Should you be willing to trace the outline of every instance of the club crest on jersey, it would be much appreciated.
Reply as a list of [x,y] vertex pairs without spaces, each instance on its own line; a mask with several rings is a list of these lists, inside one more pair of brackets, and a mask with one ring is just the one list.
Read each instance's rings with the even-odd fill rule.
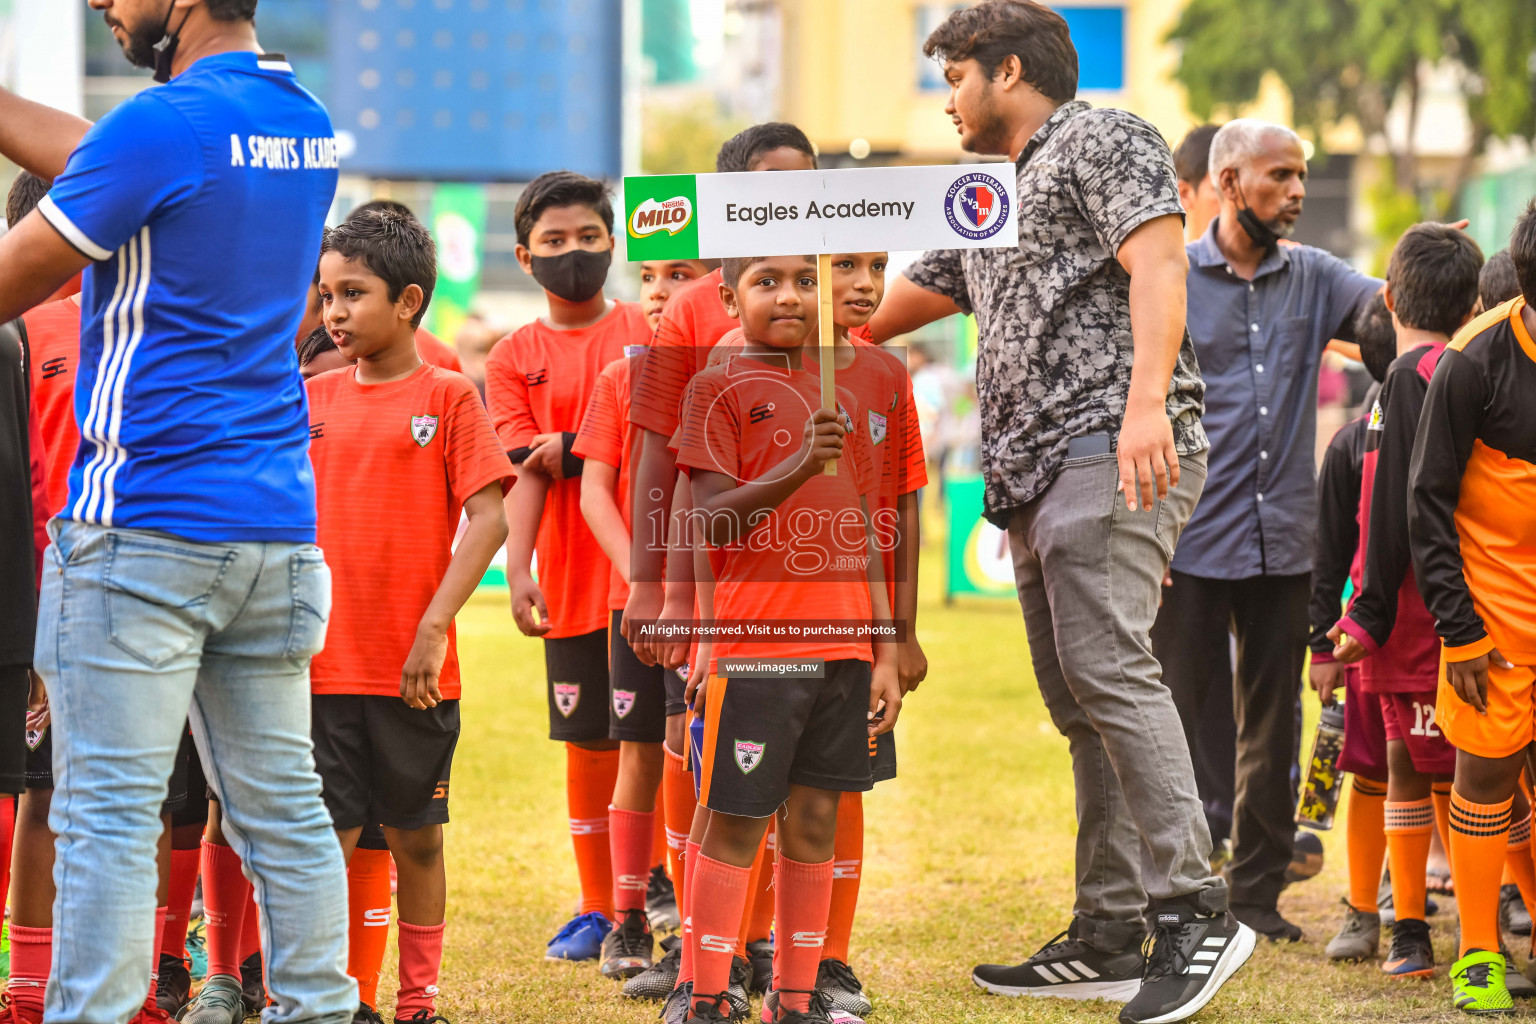
[[438,430],[439,416],[414,416],[411,420],[411,437],[420,448],[425,448],[435,436]]
[[847,433],[852,434],[854,430],[854,423],[851,416],[841,402],[837,402],[836,406],[840,422]]
[[557,708],[564,718],[569,718],[575,710],[579,703],[581,694],[581,684],[569,683],[554,683],[552,687],[554,700]]
[[877,413],[871,409],[868,413],[868,424],[871,443],[877,445],[883,442],[887,435],[888,421],[886,416]]
[[1379,400],[1372,403],[1373,405],[1367,425],[1367,431],[1381,431],[1384,427],[1384,411]]
[[734,754],[735,760],[743,774],[749,774],[758,767],[762,760],[765,748],[765,744],[741,740],[735,741]]
[[36,751],[46,735],[46,726],[42,729],[35,730],[31,729],[27,729],[25,733],[25,741],[29,750]]
[[620,719],[625,718],[634,708],[636,701],[636,691],[616,690],[612,694],[613,708]]

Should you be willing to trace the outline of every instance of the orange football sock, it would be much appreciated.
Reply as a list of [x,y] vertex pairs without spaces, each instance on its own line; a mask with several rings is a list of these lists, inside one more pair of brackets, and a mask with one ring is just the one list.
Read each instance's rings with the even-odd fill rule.
[[860,890],[864,841],[864,826],[862,793],[846,792],[840,797],[835,841],[831,899],[826,938],[822,958],[848,962],[851,937]]
[[620,916],[632,910],[644,912],[653,850],[656,814],[609,807],[610,860],[612,867],[613,886],[612,897],[615,910]]
[[9,794],[0,796],[0,898],[9,893],[10,887],[10,872],[16,825],[16,818],[18,798]]
[[151,970],[147,995],[142,1009],[137,1016],[152,1019],[157,1007],[158,972],[159,958],[158,952],[163,943],[167,916],[167,907],[161,906],[156,909],[154,936],[156,954],[151,961]]
[[388,939],[391,915],[390,854],[387,850],[356,849],[348,866],[349,938],[347,973],[358,982],[361,1002],[377,1008],[377,991]]
[[805,864],[781,856],[776,860],[777,899],[776,914],[780,930],[780,941],[776,944],[774,973],[779,987],[781,1010],[808,1011],[822,957],[832,890],[834,866],[831,860],[818,864]]
[[751,869],[727,864],[699,854],[692,880],[693,892],[690,909],[695,939],[693,974],[694,985],[693,1006],[696,1012],[704,1004],[716,1004],[728,1014],[729,1008],[722,998],[727,991],[734,946],[746,905]]
[[696,807],[692,774],[687,770],[686,761],[682,756],[665,747],[665,764],[662,785],[662,805],[669,863],[669,872],[676,888],[680,913],[685,901],[685,874],[683,859]]
[[1346,818],[1346,835],[1349,878],[1349,904],[1357,911],[1372,913],[1378,911],[1377,900],[1383,860],[1389,844],[1384,831],[1384,809],[1386,789],[1385,783],[1354,776]]
[[772,890],[774,857],[768,841],[773,834],[771,830],[765,833],[752,868],[752,873],[748,891],[748,902],[741,922],[738,937],[737,956],[746,956],[746,942],[769,938],[771,932],[773,917],[773,895]]
[[570,828],[582,893],[581,913],[599,912],[612,919],[614,915],[612,887],[613,883],[609,841],[609,806],[617,777],[619,758],[619,750],[589,750],[567,743],[567,791]]
[[10,925],[11,954],[10,973],[6,986],[6,998],[18,1024],[40,1024],[44,1015],[44,998],[46,986],[51,972],[52,946],[52,929]]
[[242,927],[240,953],[242,964],[252,956],[262,952],[260,924],[260,913],[254,901],[254,892],[252,888],[252,897],[248,903]]
[[[1437,781],[1432,784],[1431,796],[1435,810],[1435,825],[1441,847],[1445,852],[1447,862],[1450,862],[1450,809],[1452,788],[1453,784],[1449,781]],[[1454,878],[1451,886],[1454,888]]]
[[1532,816],[1528,814],[1522,818],[1511,822],[1504,868],[1505,874],[1513,878],[1513,884],[1517,885],[1528,912],[1536,911],[1536,865],[1532,859]]
[[700,845],[690,839],[685,839],[684,886],[685,901],[680,903],[680,912],[682,920],[682,940],[677,987],[694,979],[694,959],[696,952],[696,936],[693,925],[692,906],[693,886],[696,869],[701,860]]
[[1434,824],[1432,799],[1426,798],[1415,801],[1387,801],[1384,806],[1384,826],[1391,869],[1391,883],[1395,913],[1398,920],[1425,920],[1426,865]]
[[660,867],[667,870],[668,854],[668,847],[665,823],[665,812],[662,802],[658,799],[654,816],[653,842],[651,863],[652,867]]
[[197,849],[172,849],[171,854],[171,865],[166,925],[158,952],[182,958],[186,956],[185,941],[189,924],[190,911],[199,875],[201,852]]
[[231,847],[210,843],[205,840],[202,845],[202,869],[209,976],[217,974],[240,977],[241,947],[245,915],[251,904],[252,884],[244,877],[240,858]]
[[1501,947],[1498,917],[1499,879],[1506,856],[1513,798],[1494,804],[1472,803],[1453,790],[1450,809],[1450,857],[1461,927],[1460,955],[1464,956],[1471,950],[1496,951]]
[[427,1019],[434,1015],[442,956],[445,925],[425,926],[411,924],[402,920],[399,924],[399,952],[398,971],[399,985],[394,1015],[396,1020],[409,1020],[414,1017]]

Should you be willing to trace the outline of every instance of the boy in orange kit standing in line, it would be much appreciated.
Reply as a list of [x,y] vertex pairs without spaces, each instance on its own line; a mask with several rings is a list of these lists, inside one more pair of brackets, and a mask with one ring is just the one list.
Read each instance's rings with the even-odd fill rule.
[[[666,731],[666,673],[677,674],[661,665],[641,663],[619,628],[629,589],[631,488],[629,474],[638,452],[639,431],[628,422],[631,383],[648,345],[626,345],[624,358],[610,363],[600,374],[571,451],[582,460],[581,507],[585,520],[612,566],[607,605],[610,611],[609,647],[611,680],[609,738],[621,743],[618,777],[608,815],[617,923],[604,940],[600,968],[606,977],[626,980],[652,967],[654,950],[646,905],[654,851],[656,799],[663,773],[663,743]],[[699,260],[641,264],[642,300],[648,324],[654,328],[675,285],[709,273]]]
[[[755,859],[769,818],[779,816],[774,915],[781,938],[774,955],[778,987],[764,1013],[789,1024],[824,1024],[830,1020],[826,999],[815,988],[832,895],[834,844],[840,793],[866,791],[872,784],[867,737],[890,731],[901,708],[893,645],[831,636],[788,643],[717,640],[707,682],[692,697],[704,716],[699,802],[711,811],[684,908],[697,938],[689,1020],[724,1021],[732,1014],[726,991]],[[695,377],[685,402],[676,461],[690,473],[694,510],[712,549],[713,619],[731,624],[797,617],[829,624],[890,620],[890,610],[878,557],[872,555],[867,497],[880,486],[858,423],[864,412],[847,389],[839,389],[837,411],[818,408],[803,421],[791,410],[820,406],[820,381],[803,367],[803,347],[815,338],[817,282],[814,261],[799,256],[726,260],[721,297],[742,322],[745,345],[740,356]],[[745,677],[727,667],[732,658],[774,656],[817,661],[816,673],[763,679]],[[834,560],[812,567],[794,555],[826,551]],[[800,536],[794,524],[815,520],[815,537]],[[835,476],[821,472],[834,459],[839,462]]]
[[[626,346],[647,342],[651,331],[638,305],[607,300],[602,290],[612,261],[614,212],[603,183],[564,170],[539,176],[521,193],[515,212],[519,263],[545,290],[549,313],[496,344],[486,361],[486,396],[498,436],[517,468],[518,483],[508,500],[507,568],[514,620],[524,635],[544,637],[551,739],[566,744],[568,815],[582,893],[580,910],[548,943],[546,958],[596,960],[615,917],[608,816],[619,766],[619,743],[609,738],[608,600],[610,565],[582,515],[580,502],[583,461],[570,450],[602,369],[624,355]],[[539,580],[535,583],[530,565],[536,549]]]
[[[443,847],[452,760],[460,730],[460,680],[453,622],[508,534],[501,503],[512,471],[473,385],[464,376],[422,363],[413,337],[435,285],[436,248],[420,223],[383,210],[354,218],[328,235],[320,261],[325,320],[340,353],[358,365],[317,375],[308,381],[319,534],[335,584],[326,645],[312,668],[314,753],[325,800],[349,859],[365,826],[380,823],[399,870],[399,985],[395,1020],[447,1024],[436,1012],[447,894]],[[469,524],[455,547],[461,509]],[[359,1007],[359,1017],[377,1021],[372,1007]]]

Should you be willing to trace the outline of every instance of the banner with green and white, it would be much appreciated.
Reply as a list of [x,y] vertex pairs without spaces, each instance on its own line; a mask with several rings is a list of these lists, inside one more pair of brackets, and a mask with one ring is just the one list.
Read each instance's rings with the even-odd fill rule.
[[1016,171],[1011,163],[628,177],[624,182],[628,260],[637,261],[927,249],[1016,247],[1018,240],[1013,195]]

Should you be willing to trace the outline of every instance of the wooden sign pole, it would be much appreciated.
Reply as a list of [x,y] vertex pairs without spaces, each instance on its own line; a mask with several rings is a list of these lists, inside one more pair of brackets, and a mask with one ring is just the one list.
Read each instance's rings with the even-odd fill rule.
[[[837,404],[835,392],[835,318],[832,283],[831,254],[819,254],[817,258],[819,311],[819,355],[821,378],[822,408],[836,412]],[[836,475],[838,465],[833,461],[826,464],[824,474],[829,476]]]

